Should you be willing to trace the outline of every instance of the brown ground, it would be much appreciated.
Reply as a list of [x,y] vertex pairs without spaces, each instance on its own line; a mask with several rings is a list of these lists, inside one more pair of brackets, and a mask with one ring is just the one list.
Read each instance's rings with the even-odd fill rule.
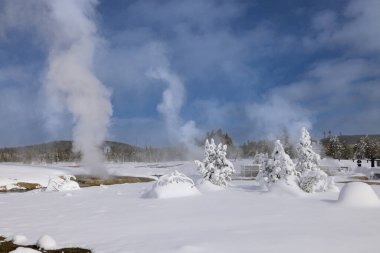
[[[154,181],[154,179],[142,177],[120,176],[114,176],[107,178],[98,178],[93,176],[87,175],[78,175],[75,180],[79,183],[80,187],[87,187],[105,185],[121,184],[130,183],[138,183]],[[8,190],[4,186],[0,186],[0,192],[23,192],[42,188],[42,186],[36,183],[18,182],[16,186],[21,187]]]
[[114,176],[107,178],[100,178],[92,176],[84,175],[76,175],[76,181],[79,183],[80,187],[88,187],[92,186],[109,185],[117,184],[134,183],[138,183],[154,181],[154,179],[142,177],[121,176]]
[[7,190],[5,186],[0,186],[0,192],[21,192],[33,190],[42,188],[42,186],[36,183],[20,182],[16,183],[15,185],[20,188],[15,188],[8,190]]
[[11,241],[6,241],[6,238],[0,236],[0,253],[8,253],[18,248],[19,247],[31,248],[32,249],[38,250],[45,253],[91,253],[92,251],[87,249],[77,248],[65,248],[54,250],[39,250],[37,246],[35,245],[20,246],[15,244]]

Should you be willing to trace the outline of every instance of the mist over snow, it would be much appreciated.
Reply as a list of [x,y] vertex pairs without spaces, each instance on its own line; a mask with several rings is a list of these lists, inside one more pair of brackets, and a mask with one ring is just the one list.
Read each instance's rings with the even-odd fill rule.
[[0,146],[22,145],[53,140],[74,138],[76,148],[86,153],[97,154],[97,158],[89,157],[90,161],[102,161],[98,146],[105,138],[143,146],[149,145],[164,146],[190,142],[193,138],[213,129],[223,128],[238,144],[250,139],[277,138],[286,128],[291,136],[297,136],[301,127],[307,127],[315,138],[322,137],[324,131],[347,134],[377,134],[380,122],[380,56],[379,1],[373,0],[315,1],[311,3],[276,1],[174,1],[124,1],[120,0],[38,1],[5,0],[0,3]]

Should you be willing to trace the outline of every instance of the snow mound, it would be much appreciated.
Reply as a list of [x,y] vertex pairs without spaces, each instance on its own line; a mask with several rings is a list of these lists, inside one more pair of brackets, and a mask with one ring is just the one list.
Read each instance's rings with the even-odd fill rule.
[[14,237],[13,235],[12,241],[14,244],[21,245],[27,245],[28,240],[26,236],[22,235],[15,235]]
[[291,196],[302,197],[306,195],[307,194],[303,191],[301,189],[297,184],[295,181],[296,180],[280,180],[268,187],[268,192],[269,192],[273,194],[284,196],[283,195]]
[[18,247],[18,248],[10,252],[11,253],[39,253],[41,252],[30,248]]
[[157,182],[153,185],[152,189],[144,194],[144,197],[151,198],[160,198],[158,199],[172,198],[185,197],[190,196],[199,195],[200,193],[194,184],[193,180],[181,173],[175,171],[173,173],[161,176]]
[[338,203],[343,205],[357,207],[380,207],[380,201],[378,197],[370,185],[360,182],[352,182],[346,184],[341,191],[338,199]]
[[334,177],[328,177],[327,184],[327,190],[325,191],[332,192],[340,192],[340,189],[336,186]]
[[57,244],[56,242],[51,236],[47,235],[43,235],[37,242],[37,244],[38,248],[46,250],[52,250],[57,248]]
[[79,184],[76,182],[71,180],[75,179],[73,180],[77,179],[74,176],[70,175],[65,175],[61,177],[56,177],[50,178],[47,186],[45,190],[46,191],[66,191],[79,190],[80,188]]
[[198,181],[196,186],[197,186],[198,189],[203,192],[216,191],[224,190],[225,188],[221,186],[216,185],[211,182],[207,180],[202,179]]

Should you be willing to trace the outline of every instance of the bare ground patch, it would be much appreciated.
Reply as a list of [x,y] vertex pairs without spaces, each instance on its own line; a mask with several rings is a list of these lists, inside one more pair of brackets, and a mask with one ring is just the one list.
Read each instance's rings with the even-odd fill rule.
[[17,249],[19,247],[29,248],[31,249],[38,250],[45,253],[92,253],[92,251],[88,249],[78,248],[64,248],[53,250],[43,250],[39,249],[36,245],[28,245],[24,246],[14,244],[12,241],[7,241],[5,237],[0,236],[0,253],[8,253],[12,251]]
[[38,189],[42,188],[42,186],[40,184],[36,183],[20,182],[18,182],[14,184],[15,188],[7,189],[7,187],[5,186],[0,186],[0,192],[23,192]]
[[101,178],[88,175],[76,175],[76,181],[79,183],[80,187],[87,187],[105,185],[123,184],[128,183],[140,183],[154,181],[154,179],[150,178],[142,177],[122,176],[114,176],[107,178]]

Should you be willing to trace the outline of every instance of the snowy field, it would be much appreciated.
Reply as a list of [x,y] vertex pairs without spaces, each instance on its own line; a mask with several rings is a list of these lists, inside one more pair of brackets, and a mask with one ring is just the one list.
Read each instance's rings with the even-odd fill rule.
[[[103,252],[115,253],[126,252],[216,252],[220,253],[243,252],[345,252],[378,252],[377,240],[380,236],[380,207],[370,207],[348,206],[338,201],[339,192],[330,192],[299,195],[284,191],[265,192],[254,180],[233,180],[229,188],[217,191],[211,191],[206,188],[199,189],[202,194],[189,197],[165,199],[144,198],[145,193],[151,189],[155,182],[83,188],[77,191],[67,192],[44,192],[37,190],[24,193],[8,193],[0,194],[0,234],[10,238],[16,235],[25,235],[30,243],[35,243],[43,234],[51,235],[57,242],[59,247],[80,247],[89,248],[98,253]],[[17,181],[34,182],[46,187],[50,176],[69,174],[81,174],[81,169],[67,164],[40,166],[9,164],[0,164],[0,185],[10,185]],[[166,174],[177,170],[197,181],[199,177],[194,162],[107,164],[110,173],[119,175],[150,176]],[[349,161],[342,161],[339,165],[349,166],[353,171],[355,164]],[[234,161],[236,170],[249,161]],[[371,186],[379,197],[380,193],[380,186]],[[326,165],[336,161],[321,161]]]

